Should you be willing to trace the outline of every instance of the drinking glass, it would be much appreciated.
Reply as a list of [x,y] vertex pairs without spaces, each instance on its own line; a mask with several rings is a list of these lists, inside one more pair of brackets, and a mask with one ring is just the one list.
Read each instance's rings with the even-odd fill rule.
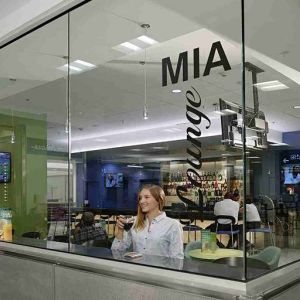
[[125,218],[124,229],[125,231],[129,231],[132,227],[134,222],[134,218],[131,216],[122,216]]

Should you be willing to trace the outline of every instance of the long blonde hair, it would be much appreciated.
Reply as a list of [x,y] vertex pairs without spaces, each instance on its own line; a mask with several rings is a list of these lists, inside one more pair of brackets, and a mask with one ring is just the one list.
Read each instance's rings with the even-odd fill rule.
[[144,219],[145,221],[145,215],[142,211],[140,204],[139,205],[141,191],[145,189],[149,191],[153,198],[158,202],[159,206],[159,210],[162,211],[164,206],[165,200],[165,194],[163,190],[160,186],[156,185],[144,185],[140,190],[138,196],[138,209],[135,227],[136,231],[138,231],[144,229],[145,225]]

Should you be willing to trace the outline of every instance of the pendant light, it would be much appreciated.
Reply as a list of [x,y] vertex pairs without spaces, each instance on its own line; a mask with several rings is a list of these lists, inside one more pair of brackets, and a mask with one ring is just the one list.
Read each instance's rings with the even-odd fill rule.
[[15,143],[15,135],[14,126],[14,122],[13,117],[14,119],[13,114],[13,110],[11,107],[11,119],[12,131],[10,143],[13,144]]
[[[144,65],[144,102],[143,115],[143,119],[146,120],[149,118],[148,108],[147,101],[147,78],[146,61],[146,47],[144,50],[144,61],[140,63]],[[144,30],[145,32],[146,37],[147,35],[147,31],[150,27],[150,25],[148,24],[142,24],[141,26]]]

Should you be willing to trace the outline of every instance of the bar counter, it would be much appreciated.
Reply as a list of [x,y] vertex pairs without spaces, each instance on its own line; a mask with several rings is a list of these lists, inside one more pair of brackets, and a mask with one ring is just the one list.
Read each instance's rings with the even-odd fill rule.
[[[2,272],[13,273],[9,276],[14,276],[14,272],[21,272],[20,262],[26,263],[26,271],[28,275],[28,267],[35,262],[41,262],[50,266],[54,266],[54,270],[58,270],[65,272],[63,286],[59,288],[61,279],[57,279],[56,288],[62,291],[67,288],[69,284],[80,290],[76,285],[82,284],[86,288],[91,280],[85,281],[86,276],[93,276],[99,289],[105,290],[105,278],[110,278],[125,285],[129,292],[132,288],[132,283],[147,287],[165,288],[170,292],[187,293],[196,297],[191,299],[198,299],[199,295],[208,295],[214,299],[230,299],[237,297],[244,299],[258,295],[262,295],[288,284],[294,280],[299,280],[300,263],[295,263],[276,270],[272,272],[248,266],[249,274],[253,280],[243,281],[243,267],[235,267],[199,260],[184,260],[145,255],[139,259],[130,259],[124,258],[123,253],[112,253],[108,248],[92,248],[50,241],[30,239],[21,239],[13,242],[17,244],[5,242],[0,242],[1,255],[0,260]],[[44,276],[39,270],[38,276]],[[115,286],[116,292],[119,287]],[[54,276],[59,272],[55,271]],[[77,271],[80,273],[77,278]]]

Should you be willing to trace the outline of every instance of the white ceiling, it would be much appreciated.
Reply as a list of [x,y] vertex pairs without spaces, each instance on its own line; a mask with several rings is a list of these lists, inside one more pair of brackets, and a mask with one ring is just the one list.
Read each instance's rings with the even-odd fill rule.
[[[96,149],[101,149],[182,139],[186,138],[187,121],[185,117],[185,94],[171,94],[172,88],[179,88],[184,91],[193,86],[201,93],[203,111],[212,117],[212,127],[208,130],[203,129],[203,137],[221,134],[220,120],[213,112],[213,104],[218,102],[219,98],[241,103],[241,73],[240,69],[241,51],[240,1],[192,0],[187,3],[182,1],[149,0],[107,1],[93,1],[71,13],[70,42],[70,52],[71,60],[82,59],[98,66],[94,70],[71,76],[71,99],[72,147],[74,152]],[[48,142],[62,147],[67,140],[67,135],[64,131],[67,113],[66,98],[66,74],[56,68],[65,64],[64,56],[68,54],[67,35],[67,17],[64,16],[0,51],[0,107],[35,114],[46,114],[48,122]],[[279,2],[246,0],[246,26],[247,60],[266,71],[258,75],[259,81],[279,80],[289,86],[287,90],[268,92],[259,92],[260,110],[264,111],[273,133],[300,130],[300,112],[291,107],[299,103],[299,85],[295,80],[300,73],[300,64],[298,56],[300,49],[300,43],[296,28],[300,28],[300,4],[296,1]],[[161,87],[161,59],[169,55],[174,62],[180,52],[200,47],[201,74],[207,59],[211,43],[221,40],[232,69],[224,73],[223,68],[214,68],[209,76],[193,79],[190,75],[189,82]],[[143,120],[142,113],[144,102],[144,67],[137,62],[144,60],[144,51],[126,55],[111,48],[121,43],[135,38],[143,34],[140,23],[152,24],[148,34],[160,43],[147,48],[147,101],[149,108],[149,120]],[[247,82],[246,97],[247,106],[253,106],[251,78],[247,73]],[[280,140],[280,135],[269,134],[269,140]],[[170,129],[177,128],[177,132],[171,133]]]

